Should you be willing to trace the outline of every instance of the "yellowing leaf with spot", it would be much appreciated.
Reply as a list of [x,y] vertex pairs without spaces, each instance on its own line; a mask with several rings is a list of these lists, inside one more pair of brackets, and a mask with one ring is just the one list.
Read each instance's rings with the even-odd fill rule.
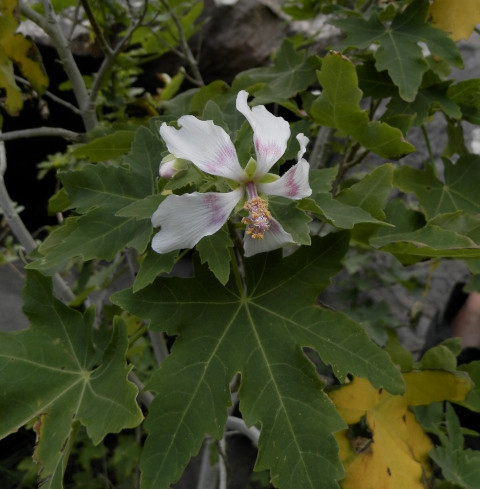
[[22,107],[23,101],[21,95],[21,91],[16,84],[13,75],[13,63],[15,63],[24,77],[28,79],[34,89],[39,93],[43,93],[48,86],[49,80],[44,70],[39,51],[33,42],[24,37],[22,34],[15,33],[19,23],[18,19],[19,15],[17,3],[17,0],[0,0],[0,87],[6,90],[6,97],[5,108],[11,115],[16,115]]
[[463,39],[469,39],[475,27],[480,21],[480,0],[435,0],[429,9],[429,13],[432,17],[431,25],[441,29],[449,33],[451,38],[455,41]]
[[364,418],[372,437],[349,437],[349,430],[338,432],[336,437],[340,447],[340,456],[346,471],[346,477],[341,483],[343,489],[424,489],[431,472],[428,461],[428,453],[434,446],[408,407],[446,400],[455,401],[463,401],[473,385],[470,378],[459,372],[454,373],[437,370],[403,373],[406,386],[405,396],[392,395],[382,389],[374,389],[369,382],[362,378],[356,378],[349,384],[331,391],[329,395],[344,420],[350,425],[356,424]]

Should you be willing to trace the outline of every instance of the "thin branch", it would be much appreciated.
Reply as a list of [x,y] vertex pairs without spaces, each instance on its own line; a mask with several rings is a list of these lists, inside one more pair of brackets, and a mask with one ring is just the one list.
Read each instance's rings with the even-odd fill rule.
[[202,453],[202,457],[198,479],[196,489],[213,489],[217,487],[218,477],[218,463],[211,463],[210,454],[210,446],[212,442],[211,438],[207,436],[205,440],[203,449]]
[[100,47],[105,56],[108,57],[113,55],[113,51],[104,36],[102,30],[95,17],[94,13],[88,0],[80,0],[91,26],[98,41]]
[[[45,91],[43,95],[60,104],[67,108],[76,114],[81,116],[83,114],[82,113],[77,107],[70,103],[64,100],[59,97],[48,91]],[[27,86],[31,86],[31,83],[27,80],[19,76],[15,75],[15,80]]]
[[81,20],[79,19],[80,7],[81,6],[79,2],[77,2],[77,3],[72,21],[71,28],[68,37],[69,44],[72,40],[73,36],[76,26],[80,24]]
[[188,44],[184,34],[183,27],[179,18],[170,6],[167,0],[161,0],[161,2],[171,15],[173,20],[176,25],[178,31],[179,39],[179,44],[181,49],[185,56],[187,62],[194,76],[195,83],[199,86],[204,86],[204,82],[198,67],[198,64]]
[[149,331],[148,334],[150,338],[157,363],[159,365],[168,357],[169,353],[163,333],[159,332]]
[[260,435],[260,431],[254,426],[248,428],[246,425],[244,420],[240,418],[232,416],[228,416],[226,424],[226,429],[235,430],[241,433],[250,439],[254,445],[254,446],[258,446],[258,443]]
[[148,409],[152,402],[154,398],[153,394],[148,391],[144,391],[145,386],[135,374],[131,371],[128,375],[128,379],[138,387],[139,393],[137,397],[142,404]]
[[82,135],[78,133],[65,129],[61,128],[43,127],[35,128],[14,131],[0,134],[0,141],[8,141],[18,139],[22,139],[36,137],[62,137],[66,139],[73,140],[78,140]]
[[6,155],[4,142],[0,140],[0,206],[9,227],[20,243],[27,252],[28,253],[37,247],[37,244],[25,226],[15,209],[10,198],[4,182],[4,178],[3,177],[6,170]]
[[[38,246],[35,241],[25,226],[22,220],[15,209],[10,198],[4,182],[4,177],[7,167],[7,161],[4,141],[0,141],[0,207],[2,208],[3,214],[8,225],[13,234],[28,254]],[[63,300],[70,303],[75,297],[63,279],[57,273],[53,277],[53,282],[54,288],[58,296]]]
[[75,61],[68,42],[63,33],[57,20],[50,0],[41,0],[47,17],[44,17],[25,4],[23,0],[19,0],[19,4],[20,10],[23,15],[43,29],[50,38],[59,56],[69,80],[71,82],[73,91],[82,114],[83,121],[87,132],[91,131],[96,125],[98,121],[94,110],[90,110],[88,94],[86,87],[79,69]]
[[220,454],[219,459],[219,489],[227,489],[227,479],[226,456],[226,440],[223,436],[219,443],[219,450]]
[[186,59],[186,57],[184,53],[176,48],[176,47],[172,45],[166,41],[157,33],[152,30],[151,32],[160,44],[161,43],[165,47],[174,53],[179,57],[182,59]]
[[111,55],[106,56],[101,66],[94,79],[88,98],[88,103],[91,110],[95,110],[95,101],[102,84],[106,76],[113,66],[117,57],[120,53],[128,44],[134,32],[141,24],[147,12],[148,2],[145,0],[143,9],[139,16],[136,20],[132,22],[126,35],[122,39],[112,52]]
[[321,168],[324,164],[326,160],[327,154],[327,150],[333,136],[335,129],[322,126],[319,130],[316,138],[314,144],[309,160],[310,166],[313,169]]

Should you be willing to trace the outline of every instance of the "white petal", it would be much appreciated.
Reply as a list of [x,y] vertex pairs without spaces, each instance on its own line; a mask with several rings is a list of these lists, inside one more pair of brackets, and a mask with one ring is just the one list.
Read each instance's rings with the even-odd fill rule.
[[308,144],[309,140],[303,133],[299,133],[296,137],[300,145],[300,149],[297,155],[297,161],[301,161],[302,158],[306,151],[306,148]]
[[195,193],[180,195],[169,195],[160,205],[152,217],[152,226],[157,227],[161,226],[160,232],[155,235],[152,241],[152,248],[158,253],[167,253],[176,249],[191,248],[202,238],[213,234],[221,228],[244,193],[244,189],[241,187],[229,193]]
[[285,232],[283,228],[278,221],[273,218],[269,219],[269,230],[264,233],[263,239],[254,239],[245,233],[244,238],[244,243],[245,257],[249,257],[258,253],[272,251],[290,243],[294,243],[293,237],[289,233]]
[[256,184],[257,190],[268,195],[275,195],[297,200],[310,196],[313,193],[308,182],[310,166],[306,160],[302,159],[295,165],[291,168],[279,179],[271,183],[259,184],[261,183]]
[[252,109],[247,104],[248,94],[246,91],[240,91],[237,96],[236,107],[246,118],[249,122],[254,132],[254,142],[257,158],[257,169],[255,173],[254,178],[260,177],[267,173],[286,151],[287,143],[290,136],[290,128],[288,122],[281,117],[277,117],[272,114],[263,106],[257,106]]
[[166,143],[169,151],[177,157],[192,161],[198,168],[207,173],[238,181],[244,178],[244,171],[240,166],[234,146],[226,132],[221,127],[214,125],[212,121],[201,121],[192,115],[185,115],[178,120],[179,130],[163,122],[159,133]]

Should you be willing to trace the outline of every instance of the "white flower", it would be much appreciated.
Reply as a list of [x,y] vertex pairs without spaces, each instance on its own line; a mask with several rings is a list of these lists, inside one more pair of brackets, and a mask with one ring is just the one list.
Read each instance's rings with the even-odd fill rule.
[[177,249],[192,248],[202,238],[213,234],[221,228],[246,191],[248,198],[245,207],[249,212],[249,217],[242,220],[247,226],[244,239],[245,256],[249,257],[257,253],[273,250],[295,241],[269,213],[266,201],[260,198],[257,192],[298,200],[311,195],[312,191],[308,183],[309,165],[303,158],[308,140],[302,133],[297,136],[300,146],[297,164],[291,168],[280,178],[267,173],[285,152],[290,134],[289,124],[282,118],[269,113],[264,106],[248,107],[248,92],[239,91],[235,106],[248,120],[254,132],[253,137],[257,160],[250,160],[245,170],[240,166],[234,146],[227,133],[211,121],[202,121],[191,115],[182,116],[178,121],[180,130],[162,123],[160,133],[170,152],[177,157],[190,161],[204,172],[237,182],[239,186],[229,193],[209,192],[167,196],[152,217],[153,227],[162,227],[152,240],[152,248],[159,253],[166,253]]

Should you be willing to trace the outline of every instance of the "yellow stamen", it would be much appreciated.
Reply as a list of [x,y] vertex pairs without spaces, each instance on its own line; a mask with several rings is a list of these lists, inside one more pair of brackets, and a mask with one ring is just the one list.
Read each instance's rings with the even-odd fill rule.
[[266,201],[258,197],[254,197],[254,198],[246,202],[243,208],[249,211],[249,217],[242,218],[242,223],[247,225],[246,233],[254,239],[263,239],[265,231],[269,230],[269,221],[272,217],[270,212],[268,210]]

